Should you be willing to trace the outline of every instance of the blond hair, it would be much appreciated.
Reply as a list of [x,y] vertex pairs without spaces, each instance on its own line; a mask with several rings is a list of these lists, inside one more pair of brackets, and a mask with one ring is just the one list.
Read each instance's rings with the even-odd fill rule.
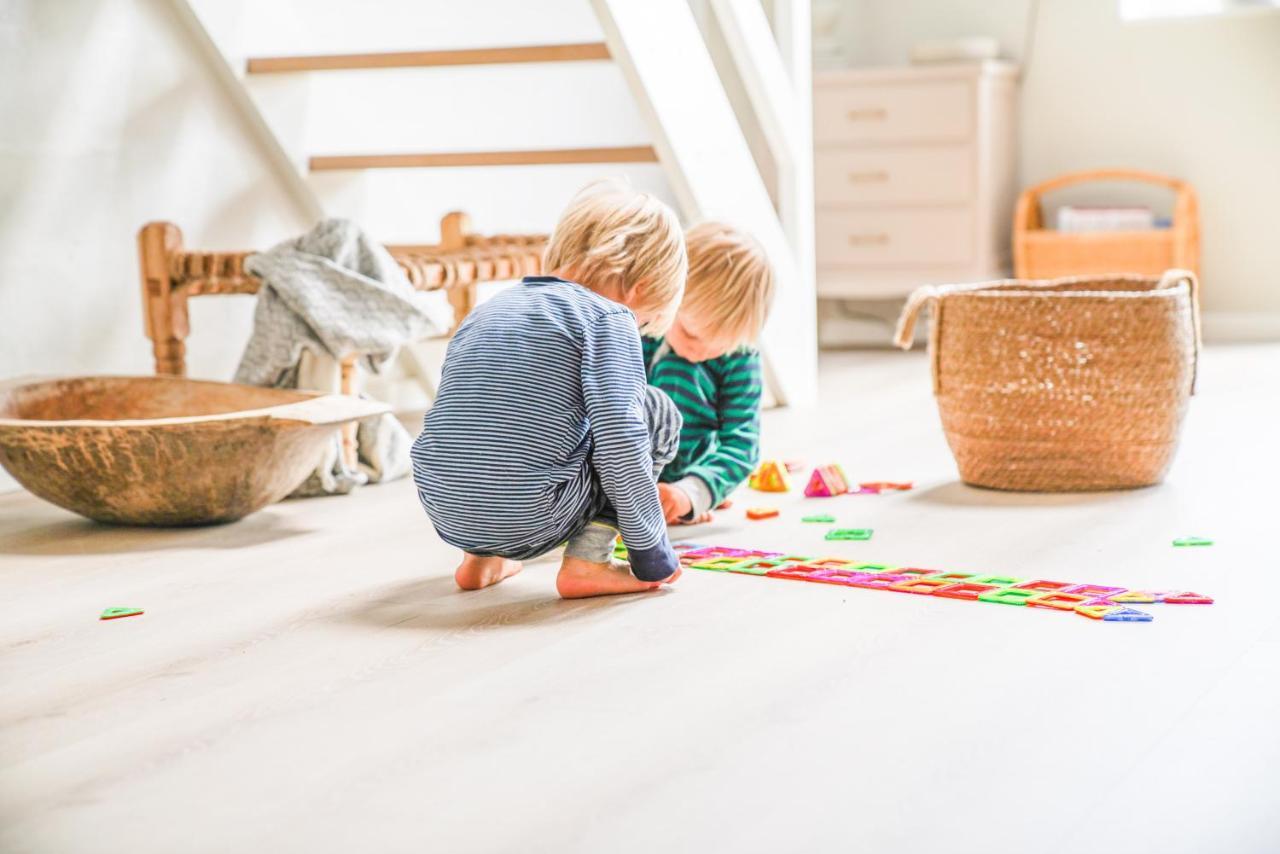
[[571,200],[552,233],[542,263],[547,272],[565,271],[594,291],[616,286],[623,296],[636,295],[629,305],[642,320],[641,330],[648,335],[662,335],[669,327],[680,304],[687,272],[687,259],[683,236],[677,217],[668,206],[650,194],[636,191],[618,181],[603,181],[588,185]]
[[686,289],[682,308],[705,320],[707,327],[735,345],[749,344],[757,338],[769,312],[775,288],[775,275],[762,246],[752,237],[724,223],[706,222],[691,228],[685,237],[689,261]]

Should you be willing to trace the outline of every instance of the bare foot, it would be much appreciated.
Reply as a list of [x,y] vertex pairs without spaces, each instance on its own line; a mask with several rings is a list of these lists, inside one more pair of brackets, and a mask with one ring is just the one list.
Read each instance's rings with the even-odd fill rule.
[[641,592],[656,589],[663,585],[672,583],[678,579],[681,573],[679,569],[666,580],[659,582],[645,582],[634,577],[625,563],[614,562],[609,564],[595,563],[580,558],[565,556],[556,579],[557,589],[562,598],[570,599]]
[[491,586],[521,571],[523,567],[522,562],[499,557],[465,554],[462,562],[455,572],[455,580],[458,586],[465,590],[476,590]]

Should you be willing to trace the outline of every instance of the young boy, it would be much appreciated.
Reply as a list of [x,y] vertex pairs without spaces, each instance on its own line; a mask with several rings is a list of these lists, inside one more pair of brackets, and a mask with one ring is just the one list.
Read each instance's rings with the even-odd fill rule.
[[[440,537],[466,554],[454,577],[464,590],[490,586],[522,570],[521,562],[567,544],[556,587],[565,598],[637,592],[675,581],[679,567],[668,537],[656,482],[658,470],[676,454],[681,417],[669,397],[646,384],[639,330],[661,334],[670,324],[680,301],[687,268],[683,237],[675,214],[659,200],[613,183],[591,185],[575,197],[554,230],[544,258],[545,276],[531,276],[470,312],[448,346],[439,392],[411,453],[418,494]],[[631,567],[612,563],[613,545],[620,529]]]
[[775,277],[761,247],[752,238],[720,223],[707,223],[692,228],[686,235],[689,268],[684,298],[676,318],[665,338],[645,337],[644,357],[650,384],[668,392],[684,418],[677,456],[662,472],[659,488],[665,517],[669,523],[706,521],[728,494],[746,479],[758,460],[759,415],[762,391],[761,363],[758,351],[749,346],[757,337],[771,306]]

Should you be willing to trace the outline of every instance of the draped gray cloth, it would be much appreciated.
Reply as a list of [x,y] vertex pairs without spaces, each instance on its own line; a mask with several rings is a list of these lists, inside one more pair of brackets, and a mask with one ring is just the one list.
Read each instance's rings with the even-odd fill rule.
[[[378,373],[405,343],[446,332],[452,319],[422,301],[392,256],[351,222],[327,218],[307,233],[247,258],[244,269],[262,279],[255,310],[253,330],[234,378],[235,382],[279,388],[297,388],[336,392],[339,360],[356,353],[362,366]],[[410,437],[401,424],[390,414],[365,420],[357,431],[361,466],[356,472],[345,467],[337,440],[294,496],[344,493],[365,482],[398,478],[407,474]]]

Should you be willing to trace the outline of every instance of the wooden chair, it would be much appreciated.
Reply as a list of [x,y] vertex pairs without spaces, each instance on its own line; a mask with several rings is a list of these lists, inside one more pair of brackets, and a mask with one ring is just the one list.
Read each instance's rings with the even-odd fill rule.
[[[252,251],[209,252],[184,248],[181,230],[170,222],[150,222],[138,234],[145,331],[152,343],[156,375],[186,376],[185,341],[190,332],[187,300],[192,297],[225,294],[255,294],[262,280],[244,270],[244,262]],[[484,236],[471,233],[468,215],[455,211],[446,215],[441,222],[441,243],[430,245],[387,245],[388,249],[404,270],[413,286],[421,291],[444,290],[454,310],[454,330],[475,304],[478,283],[507,280],[540,273],[547,235],[504,235]],[[356,391],[356,354],[344,354],[341,360],[340,392],[350,395]],[[343,430],[343,452],[349,466],[356,461],[355,424]]]

